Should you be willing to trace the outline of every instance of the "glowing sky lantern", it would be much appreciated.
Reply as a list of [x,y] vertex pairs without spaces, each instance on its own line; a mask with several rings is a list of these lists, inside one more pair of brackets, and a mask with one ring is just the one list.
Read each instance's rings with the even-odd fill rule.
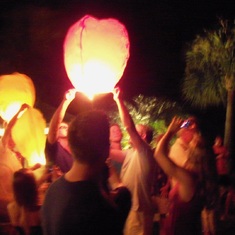
[[[34,85],[30,77],[24,74],[16,73],[12,73],[14,74],[0,76],[0,116],[10,125],[11,121],[15,120],[14,124],[11,128],[10,135],[13,141],[14,145],[9,146],[6,142],[6,146],[10,148],[15,152],[19,153],[26,159],[25,164],[30,167],[37,163],[45,164],[45,157],[44,152],[46,137],[44,133],[44,130],[46,126],[46,123],[41,112],[33,107],[35,102],[35,98],[36,94]],[[25,109],[20,110],[22,104],[27,104]],[[3,133],[5,134],[5,136],[10,134]]]
[[46,122],[43,117],[40,111],[34,108],[29,107],[22,115],[17,121],[13,128],[12,133],[12,138],[15,144],[15,151],[17,151],[26,158],[26,166],[32,166],[37,163],[43,164],[44,166],[46,162],[44,152],[46,137],[44,133],[44,130],[46,126]]
[[117,20],[112,18],[99,20],[91,16],[87,15],[81,19],[69,28],[64,43],[64,61],[66,70],[69,78],[74,87],[79,91],[85,93],[90,98],[99,93],[106,93],[111,92],[122,76],[128,60],[129,58],[129,49],[130,45],[127,31],[124,25]]
[[25,103],[32,107],[34,105],[35,99],[35,89],[34,85],[32,81],[27,75],[18,73],[12,73],[14,74],[0,76],[0,115],[2,119],[8,122],[18,111],[20,107],[23,103]]

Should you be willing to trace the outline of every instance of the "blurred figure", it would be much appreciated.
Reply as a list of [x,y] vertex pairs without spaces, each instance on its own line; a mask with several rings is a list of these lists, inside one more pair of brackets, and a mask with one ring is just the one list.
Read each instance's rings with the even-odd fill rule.
[[16,114],[12,118],[9,122],[5,122],[5,127],[4,133],[0,141],[0,173],[1,171],[0,178],[0,222],[9,222],[9,220],[7,208],[7,204],[13,199],[12,180],[14,172],[17,171],[23,167],[25,161],[25,157],[21,156],[23,155],[15,149],[16,145],[13,139],[12,134],[12,130],[23,112],[29,107],[27,104],[22,104],[20,108]]
[[205,147],[205,142],[200,134],[195,132],[193,135],[191,140],[188,145],[188,158],[183,166],[179,166],[174,160],[169,157],[169,145],[171,140],[182,127],[184,121],[180,118],[175,117],[170,124],[167,131],[158,144],[155,151],[154,156],[159,165],[168,176],[173,178],[175,183],[173,184],[169,195],[170,203],[169,214],[166,218],[165,224],[165,231],[166,235],[196,235],[201,234],[201,212],[204,206],[206,190],[205,189],[206,180],[204,171],[207,157],[207,151]]
[[229,157],[229,153],[227,149],[223,144],[223,141],[221,137],[220,136],[216,136],[213,147],[214,154],[216,155],[216,165],[217,173],[219,177],[219,183],[220,185],[225,187],[228,186],[229,171],[228,162]]
[[[165,235],[164,226],[165,219],[168,213],[169,207],[169,201],[168,196],[170,188],[170,181],[164,171],[160,168],[158,164],[156,164],[154,171],[154,176],[152,190],[152,200],[155,208],[154,223],[154,234],[152,235]],[[157,136],[155,140],[157,145],[162,137],[165,135],[161,134]]]
[[113,149],[117,149],[121,150],[122,149],[121,142],[123,135],[121,129],[119,125],[115,123],[110,126],[110,148]]
[[45,150],[48,165],[57,165],[64,174],[66,172],[71,168],[73,161],[72,157],[68,144],[67,136],[68,124],[64,122],[63,121],[66,111],[68,107],[75,97],[76,91],[75,89],[71,89],[67,91],[66,91],[64,95],[63,99],[59,106],[55,112],[51,120],[47,137],[46,145]]
[[124,151],[120,150],[110,149],[110,158],[122,163],[121,175],[120,175],[122,183],[129,189],[132,195],[132,206],[125,225],[124,234],[127,235],[140,235],[138,234],[152,235],[153,229],[153,217],[154,211],[151,199],[151,189],[155,163],[153,157],[153,151],[149,144],[153,137],[153,131],[150,127],[141,124],[135,125],[123,101],[120,97],[120,89],[116,88],[113,93],[113,97],[117,104],[121,120],[130,137],[130,141],[132,148]]
[[194,135],[195,132],[196,134],[199,130],[198,129],[198,122],[196,118],[197,117],[191,116],[182,123],[182,128],[177,132],[177,136],[176,140],[170,149],[169,156],[178,166],[183,166],[187,160],[189,151],[188,149],[190,141],[191,141]]
[[223,218],[224,216],[224,212],[225,210],[227,197],[229,190],[232,192],[231,190],[229,176],[229,153],[227,148],[223,145],[223,141],[221,137],[222,136],[216,136],[215,141],[214,139],[213,151],[215,156],[216,168],[218,178],[219,192],[219,201],[218,206],[219,204],[219,217]]
[[[121,142],[122,140],[123,135],[121,129],[119,125],[115,123],[110,126],[110,149],[122,150]],[[111,160],[113,165],[116,170],[119,175],[120,173],[122,164],[121,163],[114,160]]]
[[15,172],[13,178],[13,187],[14,201],[10,202],[7,207],[9,216],[10,217],[10,221],[12,225],[18,233],[16,234],[25,235],[42,235],[41,223],[40,216],[40,209],[41,205],[39,204],[39,200],[38,187],[33,171],[29,169],[24,168]]
[[70,170],[53,183],[52,183],[47,192],[42,209],[43,235],[67,235],[65,234],[75,235],[79,234],[86,235],[121,235],[126,217],[129,211],[130,203],[130,194],[127,188],[117,185],[114,189],[118,191],[112,199],[105,189],[103,185],[107,177],[106,165],[105,163],[109,154],[110,145],[109,138],[109,124],[107,116],[103,112],[97,111],[90,111],[82,114],[75,118],[70,124],[68,132],[68,141],[73,157],[73,164]]
[[230,184],[226,198],[224,210],[224,214],[223,212],[221,219],[223,220],[227,220],[234,223],[235,219],[235,173],[232,173],[231,175]]

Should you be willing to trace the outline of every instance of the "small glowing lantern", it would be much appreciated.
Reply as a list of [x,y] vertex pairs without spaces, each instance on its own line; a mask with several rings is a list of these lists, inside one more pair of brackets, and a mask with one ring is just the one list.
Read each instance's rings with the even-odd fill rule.
[[112,18],[99,20],[91,16],[87,15],[81,19],[69,28],[64,43],[64,61],[66,70],[69,78],[74,87],[79,91],[85,93],[90,98],[99,93],[106,93],[111,92],[122,76],[128,60],[129,58],[129,49],[130,45],[127,31],[124,25],[117,20]]
[[8,122],[12,119],[12,118],[18,111],[22,104],[26,103],[27,104],[32,107],[34,105],[35,99],[35,90],[34,85],[32,81],[29,77],[24,74],[16,73],[12,73],[14,74],[0,76],[0,115],[2,119]]

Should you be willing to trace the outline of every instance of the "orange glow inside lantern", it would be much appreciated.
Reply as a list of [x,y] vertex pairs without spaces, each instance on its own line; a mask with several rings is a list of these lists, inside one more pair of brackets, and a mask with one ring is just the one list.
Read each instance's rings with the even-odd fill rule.
[[91,99],[95,94],[111,92],[122,76],[128,60],[129,58],[129,49],[130,45],[127,31],[124,25],[117,20],[112,18],[99,20],[91,16],[87,15],[81,19],[69,28],[64,43],[64,60],[66,71],[71,82],[77,90],[86,94]]
[[37,163],[44,164],[46,163],[44,151],[46,137],[44,133],[44,130],[46,126],[46,123],[43,116],[39,110],[33,108],[35,100],[35,88],[31,78],[30,78],[24,74],[16,73],[0,76],[0,115],[5,122],[9,122],[13,117],[19,111],[22,104],[28,104],[29,108],[20,112],[17,117],[17,120],[12,128],[11,133],[11,137],[15,145],[13,150],[20,153],[26,160],[28,166],[32,166]]
[[26,160],[26,164],[30,167],[39,162],[41,165],[45,165],[46,161],[44,152],[46,137],[44,133],[44,130],[46,126],[46,122],[42,115],[40,111],[34,108],[30,107],[25,111],[23,112],[21,117],[17,120],[12,130],[12,138],[15,144],[15,151],[19,152]]
[[14,74],[0,76],[0,115],[2,119],[8,122],[12,119],[12,118],[18,111],[22,104],[26,103],[30,106],[33,106],[35,101],[35,90],[34,85],[32,81],[29,77],[24,74],[16,73],[12,73]]

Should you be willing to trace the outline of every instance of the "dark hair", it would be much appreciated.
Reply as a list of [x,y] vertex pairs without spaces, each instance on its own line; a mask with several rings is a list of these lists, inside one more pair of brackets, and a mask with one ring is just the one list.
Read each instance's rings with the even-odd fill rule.
[[147,126],[146,129],[146,141],[147,143],[151,143],[151,142],[153,138],[153,129],[149,126]]
[[15,172],[13,176],[13,190],[15,199],[18,205],[22,206],[30,210],[35,208],[37,206],[38,200],[38,196],[37,185],[35,177],[32,171],[28,169],[24,168]]
[[75,159],[82,163],[86,163],[92,165],[104,160],[108,157],[109,151],[109,124],[108,119],[105,113],[101,111],[97,111],[93,110],[93,111],[84,112],[78,116],[73,120],[69,126],[68,133],[68,140],[70,148]]

